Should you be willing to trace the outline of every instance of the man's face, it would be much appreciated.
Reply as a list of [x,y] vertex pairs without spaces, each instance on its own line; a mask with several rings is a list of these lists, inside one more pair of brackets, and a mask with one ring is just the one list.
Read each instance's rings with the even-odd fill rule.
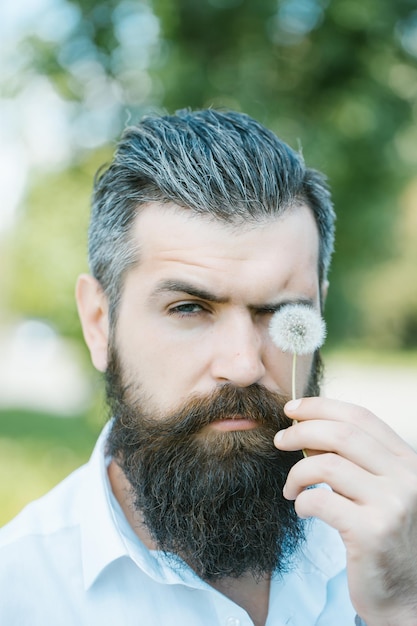
[[[301,453],[280,453],[273,445],[274,432],[290,423],[283,410],[290,388],[291,358],[273,345],[267,330],[272,313],[285,303],[302,302],[319,308],[319,290],[317,274],[318,239],[315,224],[307,208],[297,208],[281,218],[250,228],[232,228],[172,207],[150,206],[137,219],[134,235],[139,246],[139,265],[127,275],[115,329],[111,335],[106,376],[108,402],[115,418],[108,439],[108,452],[116,459],[130,483],[132,499],[156,545],[165,552],[180,555],[206,580],[240,576],[247,571],[258,577],[288,567],[303,536],[303,525],[296,515],[292,504],[281,493],[289,470],[301,457]],[[317,373],[310,356],[299,359],[299,394],[317,390]]]
[[[319,310],[320,290],[318,279],[318,232],[310,209],[303,206],[288,210],[284,215],[255,226],[231,226],[171,205],[161,205],[153,203],[141,211],[135,223],[133,236],[139,250],[139,263],[126,277],[113,338],[122,369],[129,381],[140,381],[142,395],[157,414],[164,414],[177,409],[192,396],[205,396],[227,383],[241,388],[257,383],[274,392],[289,394],[292,355],[282,353],[271,341],[268,326],[273,312],[285,303],[306,302]],[[310,375],[312,356],[298,358],[298,388],[300,396],[304,391]],[[208,429],[251,429],[254,425],[243,420],[233,419],[211,424]]]

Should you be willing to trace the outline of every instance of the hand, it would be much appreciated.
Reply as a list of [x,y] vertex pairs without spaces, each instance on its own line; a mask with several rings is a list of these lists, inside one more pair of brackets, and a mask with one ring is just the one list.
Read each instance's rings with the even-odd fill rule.
[[[300,401],[289,402],[285,408],[287,415],[298,422],[275,436],[274,444],[281,450],[306,449],[308,455],[290,470],[284,490],[284,497],[295,500],[296,513],[301,517],[316,516],[338,530],[346,547],[349,590],[354,607],[368,626],[417,626],[417,454],[387,425],[366,409],[346,403],[324,398],[305,398]],[[316,488],[306,490],[305,486],[326,483],[333,489]]]

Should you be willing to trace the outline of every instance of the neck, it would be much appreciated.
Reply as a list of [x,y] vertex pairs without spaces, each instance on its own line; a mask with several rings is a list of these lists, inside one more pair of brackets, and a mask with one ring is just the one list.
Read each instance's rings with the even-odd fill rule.
[[150,534],[139,511],[135,509],[131,493],[130,484],[123,472],[116,462],[112,460],[108,468],[108,474],[111,487],[114,495],[121,507],[127,520],[142,543],[150,550],[156,550],[157,546]]
[[270,588],[270,577],[266,577],[260,580],[255,579],[251,574],[246,574],[236,579],[225,578],[217,582],[209,583],[213,587],[245,610],[252,620],[255,626],[265,626],[268,613]]

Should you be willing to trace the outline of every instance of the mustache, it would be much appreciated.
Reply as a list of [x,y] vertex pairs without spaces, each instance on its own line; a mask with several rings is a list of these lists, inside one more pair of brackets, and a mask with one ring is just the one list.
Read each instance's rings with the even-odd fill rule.
[[[148,430],[155,429],[159,436],[164,434],[181,437],[188,437],[198,434],[203,428],[216,421],[237,417],[247,419],[274,432],[287,427],[291,425],[291,421],[285,414],[283,408],[290,397],[269,390],[264,386],[256,384],[246,387],[238,387],[228,384],[220,387],[205,396],[197,395],[191,397],[177,410],[168,415],[159,415],[155,412],[151,415],[142,415]],[[123,402],[124,407],[123,425],[128,427],[137,424],[135,417],[138,411],[143,412],[139,400],[127,403]],[[124,389],[123,397],[129,390],[129,386]],[[131,409],[127,411],[132,415],[126,415],[126,409],[129,405]],[[118,414],[117,407],[115,407],[114,416]]]

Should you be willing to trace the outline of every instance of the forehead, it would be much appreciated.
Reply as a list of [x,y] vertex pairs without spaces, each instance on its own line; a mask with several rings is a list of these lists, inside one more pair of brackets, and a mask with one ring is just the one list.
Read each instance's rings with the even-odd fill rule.
[[232,285],[256,292],[256,286],[279,283],[281,289],[285,282],[300,291],[317,287],[319,243],[317,227],[311,211],[307,206],[302,205],[290,208],[279,217],[272,217],[255,224],[232,225],[176,206],[152,203],[142,209],[135,221],[132,232],[134,243],[138,249],[139,264],[129,273],[134,277],[155,281],[170,278],[181,278],[188,279],[231,291]]

